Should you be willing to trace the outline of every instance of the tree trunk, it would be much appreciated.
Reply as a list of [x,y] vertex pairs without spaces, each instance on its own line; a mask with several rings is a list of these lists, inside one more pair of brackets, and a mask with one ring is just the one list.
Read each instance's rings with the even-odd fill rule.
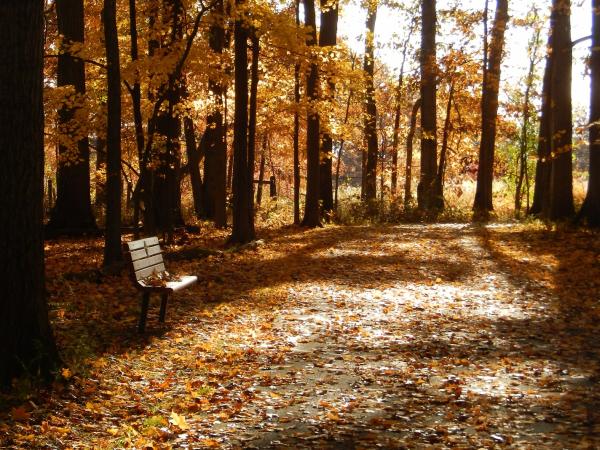
[[364,68],[366,86],[365,107],[365,139],[367,144],[367,148],[364,197],[365,201],[371,203],[376,199],[376,187],[377,165],[378,152],[377,131],[377,114],[374,83],[374,64],[375,60],[374,51],[374,34],[377,11],[377,2],[371,1],[368,6],[366,25]]
[[[247,48],[248,32],[243,18],[239,18],[235,21],[234,34],[235,100],[234,152],[233,171],[233,227],[230,243],[246,243],[252,241],[255,237],[253,220],[252,201],[249,176],[248,127],[248,63]],[[238,0],[238,5],[242,2]]]
[[[195,134],[193,121],[191,117],[187,116],[183,119],[184,125],[184,131],[186,146],[186,152],[188,163],[188,170],[190,178],[194,208],[197,219],[202,219],[203,217],[202,179],[200,173],[201,151],[198,147]],[[201,141],[200,146],[204,145]]]
[[[332,171],[332,163],[333,141],[330,131],[330,118],[327,116],[320,118],[321,132],[321,150],[319,183],[320,181],[320,198],[323,218],[328,221],[331,217],[333,212],[333,194]],[[332,2],[326,0],[320,0],[321,10],[321,27],[319,37],[319,46],[322,47],[325,54],[328,52],[327,48],[333,49],[337,43],[338,6],[336,1]],[[335,83],[333,80],[333,74],[326,74],[327,84],[325,98],[329,104],[333,101],[335,93]]]
[[436,0],[422,0],[422,32],[420,65],[421,77],[421,171],[417,194],[419,208],[426,210],[432,210],[437,208],[439,204],[435,190],[435,183],[437,171],[437,129],[436,116],[437,112],[436,95],[436,80],[437,74],[436,51]]
[[570,24],[570,0],[553,0],[552,22],[553,44],[552,51],[555,56],[555,62],[553,66],[552,83],[552,137],[550,183],[550,208],[546,216],[551,220],[565,219],[574,216],[574,207],[572,187],[572,113],[571,90],[572,64],[572,52]]
[[[211,77],[209,84],[211,95],[211,110],[207,118],[205,163],[204,164],[204,212],[207,218],[213,219],[217,227],[222,228],[227,226],[226,205],[227,179],[227,150],[225,142],[225,130],[223,112],[223,104],[224,88],[220,80]],[[215,13],[211,16],[213,20],[209,32],[209,44],[213,53],[220,59],[225,47],[225,32],[222,22],[224,13],[223,2],[219,1],[216,5]],[[214,69],[218,70],[222,69],[220,60]]]
[[266,134],[263,138],[263,142],[261,152],[261,156],[259,166],[259,172],[257,188],[256,199],[256,203],[259,207],[261,204],[262,198],[263,184],[265,168],[265,162],[266,158],[265,157],[267,142],[267,138]]
[[[548,52],[546,59],[546,64],[543,78],[542,91],[542,100],[538,142],[534,192],[533,202],[529,212],[530,215],[541,215],[549,209],[550,164],[551,144],[551,122],[552,110],[551,106],[552,98],[552,79],[554,60],[554,56],[552,52]],[[549,33],[547,49],[552,48],[553,37],[551,31]]]
[[[299,147],[299,133],[300,129],[299,116],[300,90],[300,64],[296,62],[294,69],[294,99],[295,103],[294,118],[293,145],[293,152],[294,200],[294,224],[300,224],[300,170]],[[299,8],[300,0],[295,0],[295,11],[296,27],[299,28],[300,24]]]
[[0,169],[0,230],[0,281],[2,288],[2,300],[0,304],[0,338],[2,345],[0,356],[0,385],[8,386],[12,378],[24,373],[43,376],[48,379],[58,360],[57,352],[49,323],[44,283],[43,202],[44,138],[43,95],[43,2],[39,0],[0,2],[0,113]]
[[418,112],[421,107],[421,99],[418,99],[413,106],[411,114],[409,131],[407,136],[406,151],[406,167],[404,193],[404,203],[406,208],[412,200],[411,185],[412,187],[412,170],[413,148],[414,137],[416,132],[417,116]]
[[490,213],[493,209],[492,194],[495,145],[497,112],[498,108],[498,98],[504,42],[504,36],[508,20],[508,0],[497,0],[496,12],[493,26],[488,65],[482,91],[482,130],[479,153],[479,161],[476,192],[473,209],[477,218],[487,220]]
[[451,82],[450,84],[446,109],[446,113],[443,132],[442,143],[440,154],[436,184],[436,190],[438,198],[443,202],[443,198],[444,176],[447,165],[447,158],[449,138],[452,126],[452,120],[451,116],[454,97],[454,88],[455,90],[454,82]]
[[104,0],[103,17],[107,64],[107,83],[108,87],[107,96],[107,174],[106,189],[107,201],[104,258],[104,266],[107,267],[115,265],[122,261],[121,240],[121,206],[122,192],[121,169],[121,84],[118,39],[116,20],[116,0]]
[[600,0],[592,0],[592,51],[590,60],[591,78],[590,125],[589,136],[589,176],[588,189],[585,201],[580,212],[580,219],[583,219],[590,227],[600,227],[600,20],[598,12],[600,11]]
[[391,195],[393,199],[396,195],[397,190],[398,168],[398,154],[399,132],[401,110],[402,90],[403,86],[404,70],[409,42],[412,35],[413,29],[411,28],[403,46],[402,55],[402,61],[399,74],[395,102],[395,113],[393,134],[392,147],[392,157],[391,180]]
[[[250,89],[249,112],[248,141],[248,180],[249,182],[248,187],[250,196],[249,201],[251,202],[250,209],[253,214],[254,210],[253,204],[254,198],[254,189],[255,159],[256,135],[258,92],[258,84],[259,78],[258,69],[260,45],[258,37],[253,29],[251,39],[251,48],[252,52],[251,65],[251,76]],[[254,224],[254,217],[252,217],[251,223]]]
[[[89,142],[86,133],[87,120],[84,116],[85,109],[81,106],[85,100],[85,70],[84,61],[71,53],[71,46],[84,43],[84,13],[83,0],[56,0],[58,31],[63,37],[63,47],[58,59],[57,86],[73,86],[74,95],[59,110],[59,161],[57,177],[57,199],[47,226],[47,233],[54,235],[60,234],[75,235],[96,231],[96,225],[91,206],[89,158]],[[75,106],[67,106],[68,103]]]
[[[306,94],[309,105],[307,116],[307,137],[306,141],[307,165],[307,173],[306,194],[305,211],[302,225],[309,227],[314,227],[321,226],[320,218],[319,197],[320,184],[319,179],[320,174],[319,129],[319,117],[318,113],[313,106],[318,98],[318,87],[319,71],[316,59],[316,55],[310,55],[311,60],[306,85]],[[306,34],[306,43],[310,52],[317,43],[315,8],[314,0],[305,0],[304,4],[305,18],[305,25],[309,30]]]

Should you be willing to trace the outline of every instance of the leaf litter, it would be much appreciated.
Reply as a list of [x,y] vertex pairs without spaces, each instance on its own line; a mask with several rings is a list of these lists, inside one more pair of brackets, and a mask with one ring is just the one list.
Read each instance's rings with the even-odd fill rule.
[[[230,252],[218,250],[225,237],[219,232],[184,239],[166,251],[170,271],[199,275],[199,284],[173,297],[165,324],[158,324],[155,299],[145,336],[135,334],[139,297],[126,276],[100,275],[101,241],[63,240],[47,243],[47,284],[52,320],[64,365],[51,389],[37,389],[22,382],[1,397],[0,442],[6,448],[599,448],[600,444],[600,335],[599,331],[600,243],[597,233],[561,231],[550,232],[530,226],[406,225],[334,227],[308,231],[296,228],[263,231],[264,243]],[[212,250],[186,254],[191,245]]]

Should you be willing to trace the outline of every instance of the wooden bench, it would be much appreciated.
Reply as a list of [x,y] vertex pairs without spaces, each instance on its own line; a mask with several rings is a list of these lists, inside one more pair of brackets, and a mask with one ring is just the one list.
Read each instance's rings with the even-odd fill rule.
[[[132,281],[137,289],[142,292],[141,307],[141,312],[138,327],[140,333],[144,332],[148,310],[150,297],[151,293],[157,293],[161,295],[161,301],[159,317],[159,322],[164,322],[165,318],[168,299],[170,294],[185,288],[193,284],[197,281],[197,277],[189,275],[185,276],[180,276],[177,280],[160,282],[158,279],[166,273],[162,252],[157,236],[128,242],[124,244],[124,250],[129,262],[130,274]],[[149,277],[156,278],[151,281]]]

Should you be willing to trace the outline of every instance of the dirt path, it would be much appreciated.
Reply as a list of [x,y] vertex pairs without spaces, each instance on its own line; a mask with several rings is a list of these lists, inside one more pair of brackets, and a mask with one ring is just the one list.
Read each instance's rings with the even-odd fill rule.
[[[41,443],[56,447],[94,444],[101,447],[252,448],[598,448],[600,444],[600,344],[598,298],[600,245],[596,236],[555,236],[503,226],[484,228],[462,225],[327,228],[313,231],[290,230],[269,233],[259,249],[177,263],[177,271],[199,273],[200,285],[174,300],[167,326],[155,329],[144,340],[130,333],[92,363],[89,375],[79,377],[62,395],[53,394],[22,428],[47,436]],[[18,442],[14,429],[8,435]]]

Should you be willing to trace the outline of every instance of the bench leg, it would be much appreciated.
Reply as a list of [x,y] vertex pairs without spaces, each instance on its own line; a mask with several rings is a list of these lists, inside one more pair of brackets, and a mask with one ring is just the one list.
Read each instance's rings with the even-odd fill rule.
[[159,317],[159,322],[164,322],[165,320],[166,311],[168,299],[168,293],[165,293],[161,294],[161,301]]
[[150,297],[150,293],[143,293],[141,303],[141,310],[138,327],[138,331],[139,333],[143,333],[145,329]]

